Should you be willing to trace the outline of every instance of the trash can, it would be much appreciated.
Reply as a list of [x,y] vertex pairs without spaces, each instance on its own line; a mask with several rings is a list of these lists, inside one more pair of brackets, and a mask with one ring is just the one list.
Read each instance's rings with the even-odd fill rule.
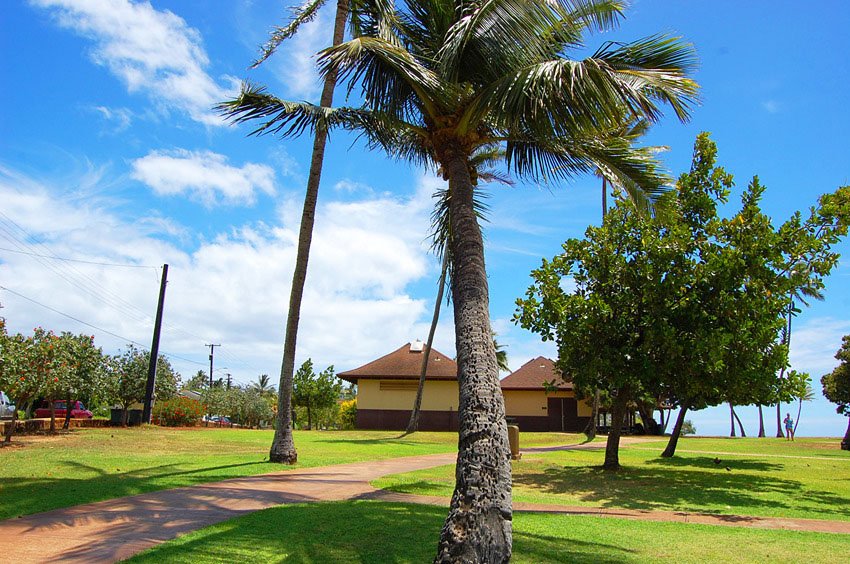
[[507,426],[509,442],[512,460],[518,460],[522,457],[519,448],[519,427],[515,425],[509,425]]

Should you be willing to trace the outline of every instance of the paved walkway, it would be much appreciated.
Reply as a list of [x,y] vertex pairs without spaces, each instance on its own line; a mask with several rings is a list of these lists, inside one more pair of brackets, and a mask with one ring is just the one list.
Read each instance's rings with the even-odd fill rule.
[[[371,499],[448,505],[448,499],[401,494],[376,490],[368,483],[385,475],[406,472],[454,463],[457,454],[446,453],[278,472],[189,487],[165,490],[51,511],[0,522],[0,554],[20,563],[51,562],[111,563],[191,531],[251,512],[286,503],[355,499]],[[663,511],[647,511],[517,503],[514,510],[604,516],[661,521],[672,521],[815,531],[850,534],[850,522],[729,516]],[[555,447],[559,449],[586,449],[605,448],[603,443]],[[552,446],[524,450],[528,452],[553,450]]]

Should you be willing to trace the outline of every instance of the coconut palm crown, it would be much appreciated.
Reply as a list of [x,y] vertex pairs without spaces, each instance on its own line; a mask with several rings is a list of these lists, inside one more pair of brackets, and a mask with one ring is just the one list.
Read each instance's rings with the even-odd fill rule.
[[367,0],[351,8],[351,40],[321,52],[318,61],[323,76],[334,72],[360,106],[329,108],[277,99],[258,86],[244,85],[239,98],[221,105],[220,110],[236,122],[259,121],[254,133],[292,137],[317,127],[358,131],[372,147],[381,148],[394,157],[440,170],[448,182],[451,276],[460,395],[458,406],[459,444],[455,491],[441,536],[435,562],[507,562],[511,555],[511,493],[510,456],[495,350],[490,331],[488,287],[481,232],[473,203],[478,171],[470,158],[479,148],[497,146],[504,152],[509,172],[517,179],[549,184],[597,170],[619,185],[635,184],[653,193],[666,181],[651,151],[634,148],[629,140],[613,133],[628,119],[659,120],[666,106],[681,120],[686,120],[697,96],[697,84],[687,76],[696,59],[692,47],[678,39],[659,35],[624,44],[607,42],[586,58],[576,58],[587,32],[613,30],[622,17],[622,2],[595,0],[405,0],[390,6],[383,0]]

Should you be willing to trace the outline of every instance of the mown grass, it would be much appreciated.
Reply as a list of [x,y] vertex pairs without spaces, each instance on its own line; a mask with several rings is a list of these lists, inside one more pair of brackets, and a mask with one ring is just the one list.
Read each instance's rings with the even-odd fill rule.
[[[130,562],[210,563],[214,562],[361,563],[418,563],[432,560],[446,510],[439,507],[367,501],[354,501],[282,506],[254,513],[194,532],[137,555]],[[844,535],[656,522],[647,522],[597,517],[515,513],[512,562],[534,564],[570,562],[587,563],[675,562],[680,563],[728,562],[743,563],[753,562],[794,563],[804,561],[824,563],[845,562],[847,540]]]
[[[837,440],[805,439],[790,443],[780,439],[743,439],[733,440],[690,438],[682,441],[675,457],[670,459],[659,458],[665,443],[641,443],[620,449],[620,461],[624,468],[617,472],[606,472],[601,469],[604,451],[566,451],[525,454],[522,460],[513,464],[513,501],[594,507],[669,510],[760,516],[850,520],[850,453],[839,451]],[[454,466],[444,466],[431,469],[385,477],[373,482],[374,486],[400,492],[450,497],[454,484]]]
[[[151,491],[290,469],[454,451],[457,441],[456,433],[434,433],[422,432],[402,438],[395,432],[345,431],[295,431],[295,439],[300,461],[296,466],[283,466],[266,462],[273,432],[232,429],[174,429],[146,426],[141,428],[81,429],[54,436],[16,437],[12,447],[0,449],[0,519]],[[532,444],[567,444],[581,441],[578,435],[552,434],[533,434],[525,438]]]

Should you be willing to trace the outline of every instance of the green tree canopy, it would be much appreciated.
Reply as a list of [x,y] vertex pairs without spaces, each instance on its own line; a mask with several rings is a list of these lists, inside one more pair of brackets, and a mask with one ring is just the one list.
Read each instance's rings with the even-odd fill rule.
[[[840,414],[850,417],[850,334],[843,337],[842,346],[834,357],[839,361],[839,365],[830,373],[822,376],[821,381],[824,396],[830,401],[837,404],[836,411]],[[850,450],[850,421],[848,421],[848,427],[841,445],[843,450]]]
[[331,365],[317,375],[314,371],[312,360],[308,358],[295,373],[293,383],[293,405],[306,408],[307,417],[307,429],[311,429],[313,413],[318,409],[330,407],[336,404],[342,393],[342,383],[334,374],[334,369]]

